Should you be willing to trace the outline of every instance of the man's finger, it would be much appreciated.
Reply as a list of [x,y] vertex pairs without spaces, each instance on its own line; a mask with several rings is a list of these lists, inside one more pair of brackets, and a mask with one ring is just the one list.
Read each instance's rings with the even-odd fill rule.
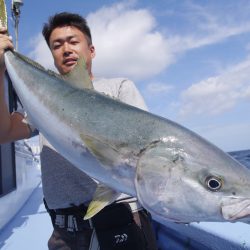
[[6,34],[7,32],[7,28],[2,26],[0,26],[0,33],[2,34]]

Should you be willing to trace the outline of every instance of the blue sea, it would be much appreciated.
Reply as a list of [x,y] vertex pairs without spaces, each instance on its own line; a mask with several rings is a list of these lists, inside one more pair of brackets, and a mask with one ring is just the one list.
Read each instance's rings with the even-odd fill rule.
[[229,152],[230,155],[237,160],[242,164],[248,167],[249,169],[250,167],[250,150],[241,150],[243,151],[239,151]]

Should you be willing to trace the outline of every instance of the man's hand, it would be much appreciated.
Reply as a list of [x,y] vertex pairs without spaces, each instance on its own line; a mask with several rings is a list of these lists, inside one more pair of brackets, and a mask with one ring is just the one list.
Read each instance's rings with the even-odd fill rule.
[[0,75],[1,73],[2,75],[5,70],[4,57],[4,53],[6,49],[14,49],[13,43],[12,41],[12,37],[8,36],[7,33],[7,29],[5,27],[1,27],[0,25]]

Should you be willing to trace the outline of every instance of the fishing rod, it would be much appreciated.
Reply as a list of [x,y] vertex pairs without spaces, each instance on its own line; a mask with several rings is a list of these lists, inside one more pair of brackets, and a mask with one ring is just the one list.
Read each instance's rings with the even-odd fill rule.
[[21,0],[12,0],[12,9],[11,7],[12,12],[12,16],[15,23],[15,48],[17,52],[18,50],[18,33],[19,21],[21,13],[21,6],[23,6],[23,1]]
[[[21,6],[23,6],[23,1],[21,0],[12,0],[11,9],[12,17],[14,21],[15,37],[15,50],[18,51],[18,34],[19,23],[21,12]],[[16,110],[18,105],[17,103],[20,103],[21,107],[22,105],[12,85],[12,83],[7,72],[6,73],[9,89],[10,105],[10,109],[13,111],[12,109]]]

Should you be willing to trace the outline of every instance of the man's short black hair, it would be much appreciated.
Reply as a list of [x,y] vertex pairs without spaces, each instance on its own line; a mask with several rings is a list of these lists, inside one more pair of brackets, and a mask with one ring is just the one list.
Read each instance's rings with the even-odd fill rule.
[[42,33],[49,47],[49,40],[52,32],[55,28],[60,27],[69,26],[73,26],[80,30],[85,36],[90,46],[92,43],[92,39],[90,29],[85,18],[77,14],[65,12],[61,12],[63,13],[58,13],[53,16],[52,15],[49,19],[47,24],[46,22],[43,27]]

